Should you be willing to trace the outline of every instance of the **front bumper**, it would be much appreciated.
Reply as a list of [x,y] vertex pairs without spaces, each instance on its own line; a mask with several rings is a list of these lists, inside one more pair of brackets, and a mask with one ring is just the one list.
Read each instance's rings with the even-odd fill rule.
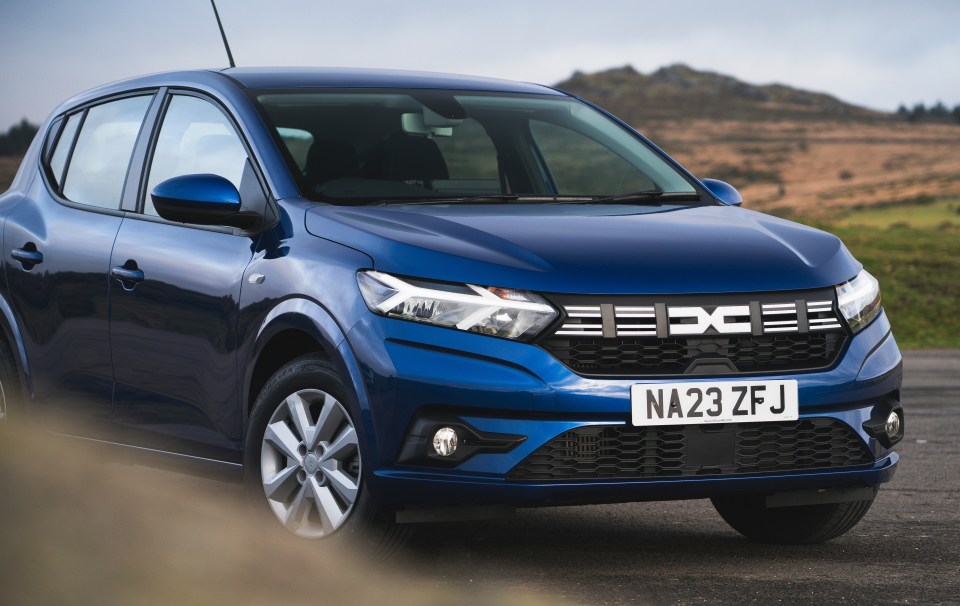
[[433,507],[459,504],[480,505],[508,505],[518,507],[612,503],[706,498],[735,493],[770,493],[795,490],[858,486],[875,486],[892,480],[899,460],[897,453],[891,452],[871,466],[853,470],[827,470],[775,475],[747,475],[743,476],[693,479],[688,478],[624,481],[599,481],[568,483],[517,483],[468,474],[427,473],[402,470],[380,470],[371,479],[376,494],[387,502],[410,507]]
[[[796,379],[799,383],[800,418],[834,418],[849,426],[872,454],[873,464],[849,468],[744,475],[556,482],[521,482],[508,480],[506,474],[533,452],[563,432],[588,425],[627,425],[630,421],[630,385],[680,380],[676,377],[661,379],[592,379],[577,375],[537,346],[369,315],[351,330],[341,348],[342,354],[355,356],[364,389],[358,400],[364,415],[369,466],[364,482],[380,501],[407,506],[440,506],[460,504],[537,505],[699,498],[739,492],[771,492],[796,489],[875,485],[891,480],[899,457],[862,428],[884,398],[900,398],[901,358],[885,314],[881,314],[870,326],[850,340],[847,351],[833,368],[825,371],[764,375],[765,379]],[[478,453],[455,467],[400,464],[398,459],[415,418],[425,413],[453,416],[482,433],[521,435],[527,438],[507,452]]]

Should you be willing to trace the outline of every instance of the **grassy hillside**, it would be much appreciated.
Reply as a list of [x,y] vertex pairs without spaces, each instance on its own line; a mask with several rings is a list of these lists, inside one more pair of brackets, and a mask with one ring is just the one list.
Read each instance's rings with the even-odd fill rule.
[[628,67],[588,74],[578,73],[558,86],[603,106],[637,128],[698,176],[725,179],[740,189],[748,207],[827,220],[844,210],[879,204],[911,203],[920,200],[960,197],[960,124],[910,123],[897,116],[850,105],[828,95],[800,90],[781,85],[753,86],[730,77],[676,65],[646,75]]
[[909,203],[886,205],[876,205],[845,212],[839,212],[833,220],[833,224],[844,227],[897,228],[930,229],[935,228],[943,231],[955,233],[960,230],[960,200],[939,199],[924,197]]
[[851,251],[880,282],[883,305],[891,320],[898,343],[905,348],[960,348],[960,227],[941,227],[931,226],[907,227],[899,216],[892,215],[889,224],[880,223],[872,211],[863,211],[871,226],[855,225],[857,216],[849,216],[840,224],[817,225],[839,236]]

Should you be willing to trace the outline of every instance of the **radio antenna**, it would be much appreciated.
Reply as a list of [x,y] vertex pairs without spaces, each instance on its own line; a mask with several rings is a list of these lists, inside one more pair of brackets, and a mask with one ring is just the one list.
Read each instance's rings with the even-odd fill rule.
[[214,0],[211,0],[211,4],[216,18],[228,59],[231,69],[236,67],[222,23]]

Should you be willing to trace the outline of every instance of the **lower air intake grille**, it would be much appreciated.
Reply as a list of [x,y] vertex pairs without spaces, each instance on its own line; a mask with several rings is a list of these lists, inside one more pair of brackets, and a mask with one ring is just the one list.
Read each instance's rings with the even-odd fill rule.
[[873,458],[855,432],[837,419],[817,418],[790,422],[660,427],[602,426],[584,427],[565,432],[537,450],[509,472],[508,479],[515,481],[589,480],[700,476],[721,476],[860,466],[872,463]]
[[806,334],[720,337],[672,338],[551,338],[541,342],[541,346],[574,371],[587,376],[644,375],[670,376],[688,373],[694,361],[704,359],[718,359],[731,362],[739,373],[766,373],[784,370],[806,370],[827,367],[834,363],[845,342],[845,335],[841,332],[823,332]]

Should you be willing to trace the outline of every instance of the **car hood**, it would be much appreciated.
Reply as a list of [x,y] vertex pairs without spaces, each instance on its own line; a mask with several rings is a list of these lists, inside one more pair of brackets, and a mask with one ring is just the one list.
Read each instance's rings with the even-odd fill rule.
[[674,206],[570,205],[406,205],[387,207],[316,206],[306,213],[306,229],[314,235],[340,243],[370,255],[377,270],[406,276],[572,294],[671,294],[770,291],[826,287],[851,278],[862,268],[835,236],[788,221],[736,207],[720,206],[678,207]]

